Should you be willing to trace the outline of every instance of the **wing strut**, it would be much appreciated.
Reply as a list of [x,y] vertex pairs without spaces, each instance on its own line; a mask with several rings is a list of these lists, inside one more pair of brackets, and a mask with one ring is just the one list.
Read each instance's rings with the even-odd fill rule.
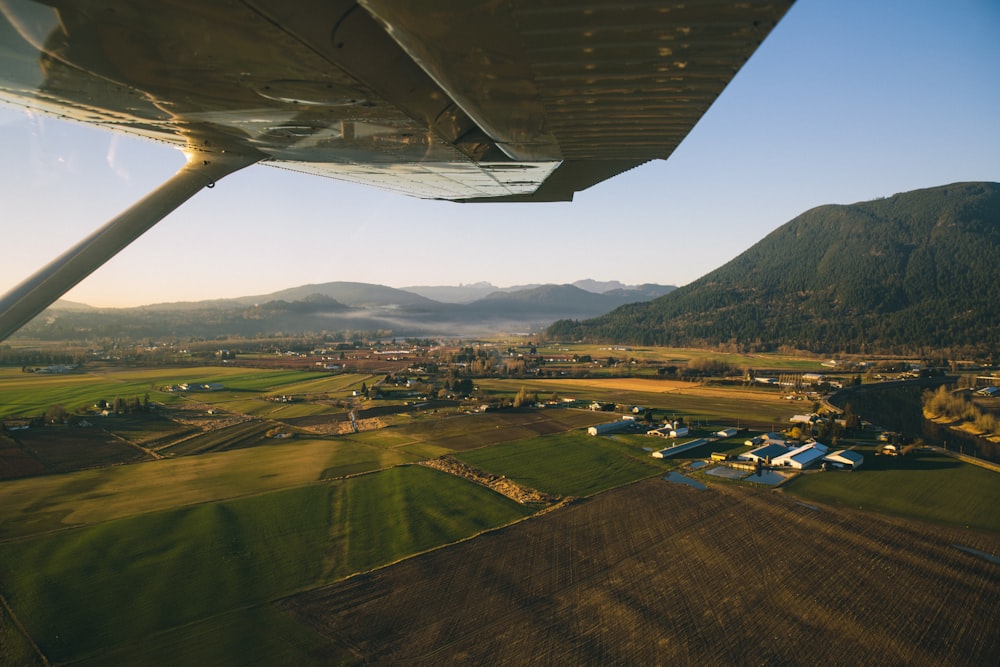
[[0,298],[0,341],[4,340],[200,190],[229,174],[258,161],[260,155],[238,155],[189,152],[187,163],[177,173],[151,193],[76,245]]

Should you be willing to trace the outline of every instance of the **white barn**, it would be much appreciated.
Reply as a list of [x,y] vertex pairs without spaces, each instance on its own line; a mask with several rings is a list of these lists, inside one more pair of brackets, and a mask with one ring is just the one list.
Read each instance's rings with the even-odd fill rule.
[[861,466],[864,461],[863,455],[852,450],[838,450],[823,457],[823,462],[827,463],[837,468],[854,470]]
[[813,442],[794,449],[782,455],[772,459],[771,464],[776,467],[789,467],[797,469],[804,469],[812,466],[818,463],[828,453],[828,448],[820,443]]
[[618,421],[604,423],[589,427],[587,430],[589,435],[594,436],[610,433],[632,428],[635,424],[634,420],[628,419],[623,419]]

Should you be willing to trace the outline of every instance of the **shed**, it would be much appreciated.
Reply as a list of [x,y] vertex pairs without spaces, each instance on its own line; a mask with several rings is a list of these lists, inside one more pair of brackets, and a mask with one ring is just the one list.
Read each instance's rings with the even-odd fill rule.
[[864,461],[863,455],[852,450],[838,450],[823,457],[823,461],[837,468],[854,470],[862,465]]
[[634,420],[628,419],[623,419],[618,421],[604,423],[589,427],[587,430],[588,434],[592,436],[602,435],[602,434],[620,431],[633,427],[635,423]]

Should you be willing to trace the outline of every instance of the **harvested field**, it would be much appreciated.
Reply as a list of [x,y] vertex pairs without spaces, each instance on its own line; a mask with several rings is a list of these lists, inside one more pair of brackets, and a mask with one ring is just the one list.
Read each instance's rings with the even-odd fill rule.
[[[149,459],[146,454],[101,428],[83,428],[65,425],[50,425],[43,428],[35,428],[18,432],[12,438],[26,454],[41,464],[44,472],[56,473],[130,463]],[[28,474],[36,474],[40,471],[31,472],[29,467],[19,465],[17,469]],[[9,478],[17,475],[0,473],[0,477]]]
[[14,439],[8,436],[0,434],[0,479],[11,479],[46,473],[46,467],[36,458],[17,445]]
[[467,664],[901,664],[913,665],[995,664],[999,651],[1000,564],[957,549],[954,544],[1000,555],[1000,535],[953,529],[844,509],[811,509],[779,493],[722,484],[701,491],[656,479],[634,484],[465,542],[287,599],[279,605],[366,663]]

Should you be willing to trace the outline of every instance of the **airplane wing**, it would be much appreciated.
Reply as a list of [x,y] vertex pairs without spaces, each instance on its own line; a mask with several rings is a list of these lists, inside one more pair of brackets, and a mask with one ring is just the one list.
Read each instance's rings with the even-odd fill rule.
[[[132,229],[108,231],[115,239],[60,277],[36,278],[48,295],[69,288],[203,186],[246,164],[258,163],[365,184],[423,198],[470,202],[501,201],[569,201],[574,193],[651,160],[669,156],[791,5],[791,0],[691,0],[687,2],[562,0],[87,0],[0,0],[0,102],[175,145],[189,154],[186,182],[133,214]],[[0,340],[10,333],[2,322],[10,299],[0,300]],[[65,264],[78,247],[55,263]]]

